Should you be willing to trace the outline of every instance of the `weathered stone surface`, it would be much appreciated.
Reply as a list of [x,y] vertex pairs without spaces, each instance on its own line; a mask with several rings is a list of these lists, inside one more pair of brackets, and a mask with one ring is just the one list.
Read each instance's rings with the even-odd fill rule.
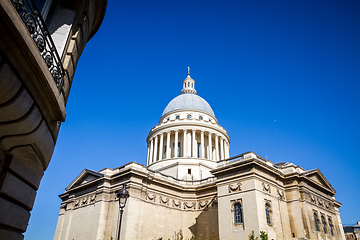
[[36,191],[30,186],[12,174],[8,172],[3,174],[4,181],[0,189],[1,193],[6,195],[25,205],[28,209],[32,209],[36,194]]
[[25,232],[30,215],[29,211],[1,197],[0,198],[0,224],[2,224],[9,227],[17,229],[20,231]]

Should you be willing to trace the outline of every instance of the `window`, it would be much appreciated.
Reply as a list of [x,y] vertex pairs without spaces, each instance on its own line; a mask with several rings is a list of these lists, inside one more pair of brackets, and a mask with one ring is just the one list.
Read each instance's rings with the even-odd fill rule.
[[240,203],[236,203],[234,206],[234,223],[236,224],[243,223],[242,212],[242,207]]
[[163,158],[166,159],[166,148],[167,150],[166,145],[164,145],[164,149],[163,154],[164,152]]
[[188,174],[191,175],[191,168],[188,169]]
[[321,216],[322,226],[323,224],[324,233],[327,234],[327,231],[326,224],[325,220],[323,216]]
[[271,225],[271,218],[270,214],[271,214],[270,206],[267,202],[265,205],[266,219],[268,225]]
[[200,158],[201,156],[201,143],[197,143],[197,157]]
[[201,116],[198,117],[200,118],[198,119],[203,120],[203,117]]
[[329,223],[330,232],[332,236],[334,236],[333,227],[331,219],[329,217],[328,221]]
[[314,211],[314,219],[317,232],[318,231],[320,231],[318,223],[318,218],[316,213]]
[[188,87],[190,87],[190,82],[188,82]]
[[209,122],[211,122],[211,119],[209,119]]
[[178,148],[177,157],[180,157],[181,147],[180,148],[181,145],[180,144],[182,143],[178,142]]
[[173,143],[172,146],[172,157],[176,156],[175,155],[175,143]]
[[193,118],[192,117],[191,114],[188,114],[187,117],[189,119]]
[[181,117],[178,115],[176,115],[176,119],[179,119]]

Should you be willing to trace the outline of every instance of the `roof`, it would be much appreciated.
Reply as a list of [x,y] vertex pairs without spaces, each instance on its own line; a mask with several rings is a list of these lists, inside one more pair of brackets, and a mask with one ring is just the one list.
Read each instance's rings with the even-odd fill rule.
[[164,116],[166,114],[173,111],[178,110],[190,109],[193,110],[199,110],[207,113],[215,117],[215,115],[211,107],[208,102],[199,96],[195,94],[191,93],[185,93],[178,96],[171,100],[169,104],[166,107],[162,115]]

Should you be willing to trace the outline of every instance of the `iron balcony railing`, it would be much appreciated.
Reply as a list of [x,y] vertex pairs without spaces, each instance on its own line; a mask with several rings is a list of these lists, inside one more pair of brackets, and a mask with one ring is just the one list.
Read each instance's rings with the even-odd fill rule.
[[63,85],[65,74],[59,55],[55,47],[55,45],[47,28],[45,22],[40,13],[34,1],[32,0],[11,0],[13,5],[19,14],[41,54],[48,68],[59,91],[60,91]]

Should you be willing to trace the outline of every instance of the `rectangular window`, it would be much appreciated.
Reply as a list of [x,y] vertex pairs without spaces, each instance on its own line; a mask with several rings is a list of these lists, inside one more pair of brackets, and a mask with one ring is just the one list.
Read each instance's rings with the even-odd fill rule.
[[180,157],[181,149],[181,145],[180,144],[182,143],[178,142],[178,148],[177,157]]
[[200,158],[201,156],[201,143],[197,143],[197,154],[198,156],[196,157]]
[[191,168],[188,169],[188,174],[191,175]]
[[173,143],[172,146],[172,157],[176,156],[175,155],[175,143]]
[[164,153],[163,158],[166,159],[166,148],[167,150],[166,145],[164,145],[164,152],[163,150]]

